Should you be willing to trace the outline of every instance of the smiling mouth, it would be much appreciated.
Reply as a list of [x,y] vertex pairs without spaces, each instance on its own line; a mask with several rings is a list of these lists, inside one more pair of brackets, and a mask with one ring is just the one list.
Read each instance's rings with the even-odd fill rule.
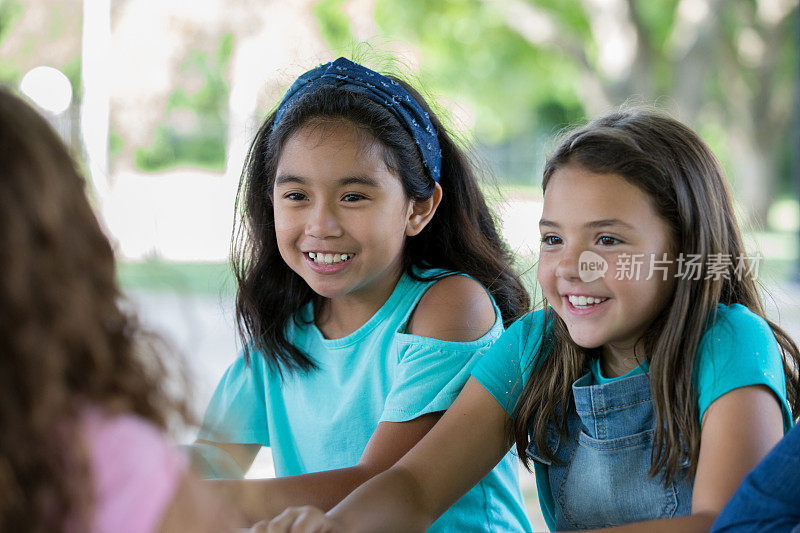
[[351,260],[355,254],[351,253],[316,252],[307,252],[306,254],[309,259],[315,263],[326,265],[342,263]]
[[570,303],[575,307],[579,309],[588,309],[605,301],[609,298],[586,296],[568,295],[567,297]]

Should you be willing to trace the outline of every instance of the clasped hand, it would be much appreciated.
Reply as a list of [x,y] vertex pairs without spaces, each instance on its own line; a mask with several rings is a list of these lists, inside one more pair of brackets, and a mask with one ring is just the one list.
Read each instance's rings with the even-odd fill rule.
[[249,532],[253,533],[343,533],[344,529],[337,523],[325,515],[324,511],[312,506],[303,506],[301,507],[290,507],[286,509],[279,515],[270,521],[262,521],[255,524]]

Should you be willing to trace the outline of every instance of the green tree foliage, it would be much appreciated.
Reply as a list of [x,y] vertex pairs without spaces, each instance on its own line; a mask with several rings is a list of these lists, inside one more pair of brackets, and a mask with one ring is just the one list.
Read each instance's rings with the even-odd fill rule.
[[479,139],[492,144],[502,143],[519,136],[537,134],[543,130],[550,131],[582,117],[582,104],[572,85],[579,72],[562,54],[530,47],[520,35],[509,29],[501,13],[478,2],[462,1],[426,2],[422,0],[397,1],[383,0],[376,5],[375,20],[388,35],[409,40],[420,46],[422,59],[420,78],[433,89],[462,96],[475,115],[475,133]]
[[345,0],[321,0],[313,6],[313,12],[318,22],[321,35],[332,50],[340,50],[350,46],[353,41],[353,37],[350,22],[347,16],[343,13],[342,8]]
[[0,44],[4,40],[14,23],[22,14],[24,7],[20,1],[21,0],[0,0]]
[[193,166],[219,171],[225,169],[225,151],[227,132],[227,116],[228,90],[225,74],[233,46],[233,35],[229,33],[221,37],[215,53],[211,55],[199,50],[190,51],[180,70],[193,78],[202,80],[199,89],[189,90],[182,88],[176,89],[169,97],[165,119],[156,129],[151,146],[137,150],[133,159],[138,169],[153,172],[181,166]]
[[764,221],[767,207],[777,191],[792,183],[786,167],[792,99],[797,62],[797,0],[774,1],[758,0],[454,0],[377,0],[374,18],[388,37],[413,43],[420,51],[422,79],[438,92],[459,95],[475,113],[475,134],[486,143],[499,144],[522,138],[538,139],[580,119],[610,110],[626,102],[662,105],[697,128],[724,160],[740,196],[748,198],[747,206],[756,222]]

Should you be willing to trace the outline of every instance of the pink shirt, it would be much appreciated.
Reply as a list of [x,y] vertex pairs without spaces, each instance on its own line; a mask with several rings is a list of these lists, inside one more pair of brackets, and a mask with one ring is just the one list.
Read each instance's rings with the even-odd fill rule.
[[187,468],[185,459],[167,440],[161,431],[152,424],[135,415],[125,414],[110,417],[104,416],[100,410],[90,408],[85,417],[85,434],[90,448],[90,467],[92,472],[95,491],[94,495],[93,532],[138,533],[158,530],[165,512],[173,498],[178,484]]

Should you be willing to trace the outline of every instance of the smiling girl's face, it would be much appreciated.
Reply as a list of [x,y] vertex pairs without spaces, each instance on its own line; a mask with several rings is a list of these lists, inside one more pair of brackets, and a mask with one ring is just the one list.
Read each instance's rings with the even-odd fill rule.
[[406,196],[399,177],[385,165],[382,148],[348,123],[318,124],[302,127],[286,141],[279,160],[272,194],[276,235],[279,251],[286,264],[306,281],[314,292],[328,298],[350,296],[364,300],[380,302],[390,294],[401,272],[403,247],[406,235],[415,233],[409,228],[409,221],[414,215],[414,203]]
[[[595,174],[575,165],[567,165],[554,172],[544,193],[544,205],[540,227],[542,240],[538,271],[538,280],[549,303],[565,323],[574,342],[585,348],[603,347],[604,356],[611,356],[616,361],[632,360],[634,344],[646,331],[671,297],[675,283],[673,245],[669,226],[652,206],[649,197],[641,190],[616,174]],[[596,279],[585,268],[582,276],[579,261],[582,252],[595,253],[609,265],[605,275]]]

